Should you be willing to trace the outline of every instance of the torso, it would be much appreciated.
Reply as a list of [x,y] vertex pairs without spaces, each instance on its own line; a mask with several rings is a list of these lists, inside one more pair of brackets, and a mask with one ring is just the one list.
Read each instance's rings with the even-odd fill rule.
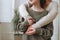
[[[45,10],[41,12],[38,12],[31,9],[29,9],[29,13],[32,18],[33,16],[33,20],[34,18],[36,22],[40,20],[40,19],[48,14],[48,11]],[[33,35],[28,35],[27,39],[30,40],[48,40],[46,39],[41,36],[37,34]],[[46,27],[47,29],[47,26],[44,26],[44,29]],[[51,25],[51,27],[52,27],[52,26]]]
[[34,17],[32,18],[36,20],[36,22],[40,20],[38,19],[40,19],[48,14],[48,11],[45,10],[41,12],[38,12],[31,9],[29,9],[29,13],[31,17]]

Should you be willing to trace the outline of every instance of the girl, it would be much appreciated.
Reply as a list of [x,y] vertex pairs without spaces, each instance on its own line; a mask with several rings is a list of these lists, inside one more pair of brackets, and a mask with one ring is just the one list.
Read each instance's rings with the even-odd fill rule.
[[[46,2],[44,8],[45,9],[50,12],[47,14],[49,15],[44,16],[44,17],[34,24],[32,26],[34,29],[45,25],[49,23],[54,20],[57,14],[58,10],[57,3],[51,0],[46,0]],[[32,23],[31,20],[29,21],[28,19],[32,19],[33,21],[33,19],[29,14],[26,9],[27,9],[28,5],[29,4],[24,4],[20,6],[19,9],[20,13],[22,16],[23,17],[26,19],[26,17],[29,22],[30,23]],[[34,4],[33,0],[29,0],[29,2],[32,6]],[[41,0],[43,1],[45,0]],[[23,10],[20,10],[21,9]],[[22,12],[23,11],[25,12]],[[23,14],[24,14],[24,15],[23,16]],[[45,21],[45,19],[46,19],[46,20]]]
[[[46,0],[32,0],[32,1],[29,1],[32,4],[32,7],[31,8],[28,8],[28,12],[29,12],[30,16],[33,16],[30,19],[32,19],[32,20],[30,20],[30,23],[29,20],[27,21],[31,24],[33,23],[33,19],[35,19],[36,23],[33,24],[34,24],[29,26],[28,30],[26,32],[27,35],[30,35],[28,37],[30,40],[50,40],[52,34],[53,33],[52,21],[55,17],[56,16],[57,10],[55,10],[55,9],[58,9],[56,7],[55,8],[53,8],[55,10],[55,12],[52,11],[50,11],[50,13],[47,12],[48,9],[46,11],[46,6],[48,6],[48,5],[52,5],[52,3],[50,4],[50,2],[48,2],[48,4],[47,4],[47,1]],[[57,4],[55,6],[57,6]],[[51,13],[53,14],[51,15]],[[48,20],[47,18],[49,18]],[[35,25],[37,25],[36,27]],[[54,7],[54,6],[51,6]],[[21,11],[20,12],[21,13]],[[46,17],[48,17],[46,18]],[[20,9],[21,10],[21,9]],[[47,15],[48,14],[48,15]],[[54,14],[55,14],[55,15]],[[23,15],[22,15],[23,16]],[[53,16],[53,17],[52,16]],[[49,17],[50,17],[50,18]],[[52,18],[51,17],[52,17]],[[43,24],[43,25],[42,25]],[[32,37],[32,38],[31,38]],[[47,38],[46,38],[47,37]]]

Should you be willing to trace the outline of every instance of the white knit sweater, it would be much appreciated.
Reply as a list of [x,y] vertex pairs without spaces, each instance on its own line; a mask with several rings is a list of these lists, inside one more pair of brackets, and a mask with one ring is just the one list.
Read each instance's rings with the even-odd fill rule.
[[[53,21],[57,15],[58,13],[58,3],[54,1],[52,1],[46,9],[48,11],[49,11],[48,15],[44,16],[44,17],[34,24],[33,23],[32,27],[35,28],[41,27]],[[26,12],[26,8],[23,3],[19,8],[20,15],[25,18],[29,15],[27,11]]]

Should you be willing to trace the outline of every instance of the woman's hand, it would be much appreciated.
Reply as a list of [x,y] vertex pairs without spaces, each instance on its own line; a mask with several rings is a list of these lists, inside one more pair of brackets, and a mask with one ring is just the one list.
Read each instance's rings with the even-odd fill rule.
[[30,17],[28,18],[27,19],[27,20],[30,26],[36,21],[31,17]]
[[36,30],[33,28],[31,27],[33,26],[29,26],[29,27],[25,34],[30,35],[31,35],[35,34]]

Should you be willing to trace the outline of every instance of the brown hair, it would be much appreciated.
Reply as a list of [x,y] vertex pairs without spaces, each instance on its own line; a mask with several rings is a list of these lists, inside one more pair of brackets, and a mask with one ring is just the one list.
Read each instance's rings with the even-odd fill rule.
[[40,5],[43,9],[45,4],[46,4],[46,0],[40,0]]

